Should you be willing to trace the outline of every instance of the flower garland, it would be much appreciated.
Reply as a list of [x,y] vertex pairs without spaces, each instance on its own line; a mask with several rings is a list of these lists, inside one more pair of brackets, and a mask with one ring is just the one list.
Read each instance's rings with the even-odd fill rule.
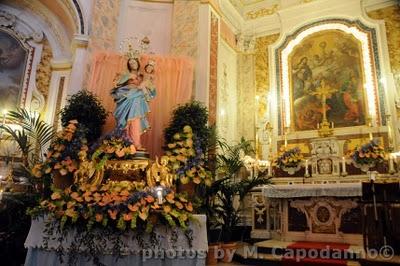
[[174,138],[175,142],[167,144],[167,149],[166,154],[169,160],[169,164],[173,171],[176,171],[177,177],[182,184],[186,184],[191,181],[196,184],[204,183],[208,186],[210,186],[212,182],[212,176],[210,172],[204,168],[204,155],[202,150],[200,147],[200,141],[196,139],[194,141],[194,135],[191,127],[187,125],[183,129],[181,133],[175,133]]
[[280,154],[277,159],[277,166],[282,169],[285,168],[296,168],[304,159],[303,155],[301,153],[300,149],[297,147],[291,149],[287,149],[283,147]]
[[378,140],[372,140],[367,143],[355,148],[350,154],[349,156],[356,164],[363,165],[369,165],[378,163],[382,163],[384,161],[386,154],[384,148],[380,145]]
[[151,232],[156,224],[161,223],[174,227],[178,226],[184,230],[188,228],[189,221],[192,217],[193,208],[192,203],[187,200],[184,195],[177,194],[173,191],[168,189],[164,190],[165,198],[164,202],[158,202],[156,193],[149,189],[143,189],[141,184],[136,184],[128,181],[116,182],[111,181],[103,185],[97,186],[82,184],[76,188],[70,187],[64,190],[54,190],[50,199],[42,201],[39,206],[32,210],[31,213],[34,217],[39,215],[50,214],[60,221],[61,229],[76,224],[86,224],[87,230],[91,230],[96,225],[104,227],[109,226],[114,227],[122,231],[129,229],[142,231]]

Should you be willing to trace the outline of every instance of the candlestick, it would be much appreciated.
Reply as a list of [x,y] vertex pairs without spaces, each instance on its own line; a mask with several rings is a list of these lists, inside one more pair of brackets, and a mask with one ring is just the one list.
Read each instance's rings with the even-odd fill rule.
[[346,176],[347,175],[346,168],[346,161],[344,155],[342,158],[342,176]]

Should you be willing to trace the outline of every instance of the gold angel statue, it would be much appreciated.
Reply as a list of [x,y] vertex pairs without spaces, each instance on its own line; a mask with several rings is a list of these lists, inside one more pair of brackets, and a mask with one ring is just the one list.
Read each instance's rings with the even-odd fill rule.
[[171,173],[171,169],[167,166],[170,159],[166,156],[162,156],[160,160],[160,163],[158,158],[157,156],[155,161],[147,171],[146,176],[147,174],[147,185],[150,187],[154,187],[160,185],[165,187],[169,187],[173,186],[174,178],[175,174]]

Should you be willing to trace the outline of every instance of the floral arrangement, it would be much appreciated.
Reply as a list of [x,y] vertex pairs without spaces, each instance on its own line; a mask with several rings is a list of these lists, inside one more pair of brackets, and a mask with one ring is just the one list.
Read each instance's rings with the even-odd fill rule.
[[32,173],[35,177],[39,178],[49,174],[55,175],[59,174],[62,176],[73,176],[74,172],[78,169],[79,165],[78,161],[80,152],[84,152],[88,150],[87,142],[85,138],[85,129],[79,126],[77,120],[71,120],[67,126],[63,128],[63,130],[57,133],[57,137],[51,144],[46,155],[46,160],[42,163],[36,164],[32,169]]
[[37,208],[31,211],[32,216],[37,216],[41,214],[50,214],[60,221],[61,230],[69,225],[78,224],[86,224],[86,228],[90,230],[96,225],[104,227],[111,226],[123,231],[129,229],[148,232],[151,232],[156,224],[160,222],[173,227],[179,226],[184,230],[188,228],[188,223],[192,216],[193,208],[192,203],[187,200],[183,195],[175,194],[174,191],[166,189],[163,202],[159,202],[156,193],[148,189],[143,188],[144,184],[125,181],[119,182],[111,182],[98,186],[83,184],[76,188],[70,187],[64,190],[54,190],[50,199],[43,200]]
[[174,142],[167,144],[167,148],[166,154],[169,160],[169,165],[173,171],[175,171],[181,184],[186,184],[191,181],[196,184],[203,183],[210,187],[212,180],[211,173],[205,169],[204,164],[203,152],[200,146],[200,141],[196,139],[194,141],[194,136],[191,126],[186,125],[180,133],[177,133],[173,136]]
[[299,148],[297,147],[291,149],[287,149],[283,147],[277,159],[277,166],[282,169],[285,168],[294,168],[298,167],[301,162],[302,162],[304,158]]
[[[49,218],[45,224],[45,234],[43,238],[44,246],[52,238],[55,232],[61,235],[56,239],[60,242],[57,254],[61,264],[65,254],[68,259],[68,265],[76,265],[78,254],[83,252],[98,266],[98,256],[107,252],[121,256],[122,253],[126,253],[127,246],[123,243],[122,238],[126,236],[125,232],[134,231],[138,245],[143,249],[150,245],[156,247],[160,246],[155,229],[156,225],[163,224],[171,228],[181,228],[187,238],[189,247],[192,247],[193,233],[189,226],[189,222],[193,220],[193,206],[184,195],[178,194],[169,189],[163,189],[162,197],[160,198],[157,190],[146,187],[144,182],[111,181],[101,185],[76,184],[63,190],[54,189],[49,199],[41,201],[40,205],[30,210],[30,215],[34,218],[41,216]],[[69,248],[64,248],[62,244],[68,237],[69,232],[68,228],[73,228],[77,232]],[[173,231],[170,241],[176,246],[176,231]],[[150,243],[146,243],[143,233],[148,233],[150,237]]]
[[124,136],[122,132],[117,131],[107,136],[99,141],[94,147],[94,152],[92,156],[92,160],[100,160],[100,164],[104,164],[108,159],[114,159],[125,160],[132,159],[136,152],[136,148],[130,140]]
[[379,143],[377,140],[372,140],[367,143],[359,147],[358,147],[350,153],[349,157],[351,157],[354,162],[359,165],[370,165],[383,162],[385,158],[385,153],[384,149]]

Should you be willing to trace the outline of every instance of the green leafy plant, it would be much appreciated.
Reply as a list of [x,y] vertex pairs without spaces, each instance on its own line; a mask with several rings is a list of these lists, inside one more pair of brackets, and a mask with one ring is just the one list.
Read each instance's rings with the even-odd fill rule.
[[19,127],[15,128],[7,125],[0,126],[17,144],[19,149],[21,152],[24,166],[28,167],[41,160],[45,150],[53,138],[55,133],[53,127],[42,120],[41,115],[37,113],[28,111],[19,107],[16,111],[11,111],[7,114],[7,118],[10,123]]
[[208,112],[206,107],[201,102],[195,101],[181,105],[180,105],[173,111],[171,120],[168,127],[164,130],[165,143],[174,143],[174,134],[181,132],[182,128],[186,126],[190,126],[192,128],[194,136],[200,141],[200,146],[203,152],[206,153],[208,149],[209,145],[210,129],[207,125],[208,121]]
[[105,123],[108,113],[102,105],[98,98],[92,93],[85,90],[83,90],[69,97],[67,104],[60,112],[61,116],[61,122],[64,127],[68,125],[69,121],[74,120],[78,120],[79,124],[87,128],[87,135],[86,137],[89,143],[91,143],[98,139],[101,135],[102,127]]
[[239,180],[239,173],[244,165],[241,159],[241,153],[252,153],[253,151],[250,142],[242,138],[238,144],[234,145],[230,145],[223,140],[217,140],[217,145],[219,149],[217,156],[217,174],[220,178],[213,182],[210,187],[203,187],[202,192],[203,204],[201,210],[207,214],[211,218],[208,222],[208,229],[219,228],[221,229],[223,240],[227,242],[231,241],[233,229],[240,223],[240,208],[234,204],[236,197],[240,203],[252,189],[257,186],[269,183],[269,180],[262,175],[253,176],[251,179],[245,179]]

